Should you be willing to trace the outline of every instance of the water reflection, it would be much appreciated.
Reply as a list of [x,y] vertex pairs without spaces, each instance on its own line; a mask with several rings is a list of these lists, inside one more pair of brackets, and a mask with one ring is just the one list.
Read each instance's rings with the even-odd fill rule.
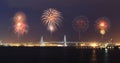
[[97,60],[96,55],[96,50],[94,48],[92,51],[92,55],[91,59],[92,63],[96,63]]
[[109,58],[108,56],[109,52],[108,54],[108,50],[109,49],[105,48],[104,55],[104,63],[109,63]]
[[[93,49],[91,55],[92,53],[91,58],[91,62],[94,63],[101,62],[106,63],[110,63],[109,60],[109,52],[107,48],[103,49],[105,50],[102,50],[97,51],[97,49]],[[102,53],[103,55],[104,56],[101,55]],[[103,53],[101,52],[103,51]]]

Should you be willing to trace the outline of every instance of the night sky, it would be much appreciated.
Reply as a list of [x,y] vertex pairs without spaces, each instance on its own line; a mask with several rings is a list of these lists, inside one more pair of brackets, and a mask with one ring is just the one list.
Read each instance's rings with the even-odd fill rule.
[[[104,39],[107,41],[111,39],[112,37],[113,41],[119,41],[120,35],[120,1],[118,0],[114,1],[116,0],[0,0],[0,40],[11,42],[12,41],[18,41],[17,36],[14,32],[13,27],[13,17],[17,11],[18,12],[21,11],[25,13],[27,17],[27,23],[29,26],[29,32],[23,36],[21,37],[21,41],[31,41],[36,42],[40,41],[40,37],[43,36],[45,41],[61,41],[63,40],[63,36],[66,35],[68,41],[78,41],[78,33],[73,29],[72,22],[75,18],[82,15],[87,17],[89,21],[89,27],[87,30],[87,31],[81,33],[81,39],[80,41],[97,41],[101,39],[101,35],[97,32],[96,33],[95,26],[95,21],[100,17],[105,17],[109,18],[111,26],[107,33],[105,34]],[[49,8],[54,8],[61,12],[63,17],[62,22],[62,24],[58,30],[52,33],[51,33],[47,30],[45,25],[41,23],[41,17],[44,10],[48,9]]]

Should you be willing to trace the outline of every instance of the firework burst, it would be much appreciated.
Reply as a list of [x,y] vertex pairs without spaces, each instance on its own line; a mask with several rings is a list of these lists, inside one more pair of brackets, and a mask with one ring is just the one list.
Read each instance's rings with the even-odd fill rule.
[[110,27],[109,19],[104,17],[100,18],[99,18],[96,23],[96,26],[97,28],[100,32],[100,34],[104,35],[106,32]]
[[104,35],[106,32],[105,30],[100,30],[100,34]]
[[[45,10],[42,16],[42,20],[44,24],[48,26],[49,29],[55,28],[54,29],[55,32],[55,29],[57,29],[58,25],[59,27],[62,20],[61,21],[62,16],[61,18],[61,12],[60,12],[55,9],[51,8],[46,10]],[[51,31],[51,30],[50,30],[50,31]],[[52,31],[53,31],[53,30],[52,30]]]
[[73,27],[79,34],[79,39],[80,41],[80,36],[81,32],[82,32],[86,31],[89,25],[89,23],[88,19],[84,16],[80,16],[76,18],[73,22]]
[[76,31],[81,32],[85,32],[83,31],[87,30],[88,26],[89,26],[89,22],[87,18],[83,16],[79,16],[81,17],[77,17],[73,22],[73,27]]
[[48,27],[48,31],[49,29],[52,33],[55,29],[53,25],[49,25]]
[[14,17],[14,30],[17,35],[18,33],[18,36],[22,35],[28,32],[28,25],[26,23],[26,17],[24,13],[22,12],[17,12]]

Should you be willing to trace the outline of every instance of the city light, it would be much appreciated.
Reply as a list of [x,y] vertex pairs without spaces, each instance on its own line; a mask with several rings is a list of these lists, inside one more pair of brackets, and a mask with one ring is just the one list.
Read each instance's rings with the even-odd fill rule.
[[98,46],[98,44],[96,43],[90,43],[90,46],[94,47],[94,48]]

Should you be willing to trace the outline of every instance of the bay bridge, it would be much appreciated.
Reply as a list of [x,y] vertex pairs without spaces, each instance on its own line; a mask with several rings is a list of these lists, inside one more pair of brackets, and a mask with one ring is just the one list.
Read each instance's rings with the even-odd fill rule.
[[120,46],[120,42],[96,42],[98,41],[90,42],[68,42],[65,35],[64,36],[64,40],[62,41],[57,41],[45,42],[42,36],[39,42],[17,42],[11,43],[13,42],[10,43],[6,42],[2,42],[1,40],[0,45],[1,46],[5,46],[18,47],[22,46],[25,47],[71,47],[71,46],[75,47],[88,48],[106,48],[106,47],[110,48],[114,48],[114,46]]

